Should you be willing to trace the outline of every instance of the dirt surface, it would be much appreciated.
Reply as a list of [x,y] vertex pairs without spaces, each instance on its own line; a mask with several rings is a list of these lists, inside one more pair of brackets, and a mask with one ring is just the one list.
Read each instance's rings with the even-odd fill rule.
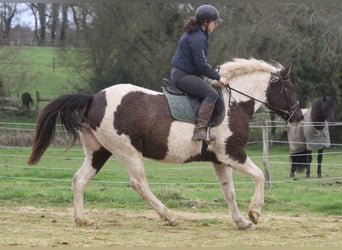
[[278,246],[295,247],[342,246],[342,216],[319,216],[299,215],[295,216],[265,213],[262,216],[257,229],[252,231],[237,230],[228,214],[223,212],[209,213],[202,213],[173,211],[184,222],[176,227],[166,226],[152,210],[144,211],[128,211],[117,209],[88,209],[87,214],[97,221],[97,225],[92,227],[76,227],[73,221],[73,213],[71,208],[57,208],[11,207],[0,207],[0,247],[16,246],[31,247],[79,246],[86,247],[111,247],[115,246],[136,247],[204,247],[249,246]]

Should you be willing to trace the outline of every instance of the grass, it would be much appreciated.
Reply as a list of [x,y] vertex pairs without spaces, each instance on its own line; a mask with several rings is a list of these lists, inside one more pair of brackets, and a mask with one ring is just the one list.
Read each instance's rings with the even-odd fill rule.
[[[83,153],[81,147],[76,147],[65,153],[60,153],[65,149],[55,145],[48,150],[38,165],[34,166],[27,166],[26,162],[30,152],[30,148],[0,148],[0,200],[2,205],[11,204],[43,206],[67,206],[71,204],[72,198],[71,182],[73,174],[83,162]],[[296,214],[303,213],[334,214],[341,215],[342,202],[340,196],[342,189],[340,163],[341,159],[334,148],[325,151],[323,163],[323,180],[305,179],[303,174],[296,176],[300,179],[296,181],[289,179],[288,146],[272,145],[270,149],[270,157],[272,184],[272,189],[265,189],[265,210]],[[163,164],[146,159],[146,173],[153,192],[171,208],[188,209],[197,209],[201,211],[210,211],[215,208],[225,210],[227,207],[217,181],[210,164],[197,162],[185,165]],[[74,86],[85,84],[79,76],[70,70],[64,59],[65,58],[58,49],[46,47],[21,47],[12,52],[13,57],[2,57],[0,68],[11,58],[12,66],[1,72],[8,81],[9,76],[15,77],[10,81],[22,83],[19,85],[13,84],[13,95],[17,91],[23,92],[28,91],[32,93],[38,89],[42,97],[50,98],[73,91]],[[91,207],[115,207],[133,209],[145,209],[149,207],[129,186],[129,180],[125,167],[115,159],[111,159],[89,185],[86,190],[86,206]],[[250,178],[235,171],[234,178],[237,196],[237,201],[241,210],[248,210],[249,201],[254,191],[254,184]],[[0,140],[23,146],[31,145],[32,136],[27,131],[13,137],[7,129],[1,129]],[[254,145],[247,148],[248,154],[259,167],[263,170],[262,155],[262,149],[260,145]],[[0,121],[5,122],[35,122],[34,113],[15,118],[5,114],[0,114]],[[79,51],[70,50],[67,57],[74,57]],[[316,166],[315,162],[312,167],[312,176],[315,176]],[[13,128],[16,126],[12,124],[7,126]],[[260,131],[250,131],[255,133]]]
[[[7,90],[13,99],[25,92],[29,92],[34,97],[36,91],[39,91],[41,98],[52,98],[67,93],[75,92],[75,88],[86,85],[86,83],[76,72],[72,71],[72,67],[70,67],[62,50],[58,48],[48,47],[2,47],[1,53],[2,57],[0,67],[3,80]],[[77,54],[79,51],[70,49],[67,53],[69,58],[72,53]]]
[[[80,147],[76,147],[65,153],[60,153],[64,148],[52,147],[46,153],[38,165],[32,166],[27,166],[26,161],[30,152],[30,148],[0,148],[1,161],[0,168],[0,199],[2,204],[12,204],[59,207],[72,205],[71,179],[83,160],[83,153]],[[340,196],[342,190],[340,169],[336,164],[339,160],[335,154],[326,154],[324,159],[323,174],[324,180],[307,179],[297,173],[298,181],[289,180],[289,167],[286,162],[288,151],[287,147],[275,145],[270,148],[270,156],[276,156],[278,163],[271,164],[272,189],[265,189],[265,205],[264,210],[269,211],[294,214],[308,213],[338,215],[342,215],[340,208],[342,203]],[[204,212],[228,209],[210,164],[196,162],[188,164],[163,164],[149,160],[145,160],[146,172],[153,192],[170,208],[183,210],[194,209]],[[87,187],[85,195],[86,207],[113,207],[129,209],[149,209],[148,205],[129,187],[129,179],[125,167],[115,159],[111,159]],[[249,201],[254,191],[254,184],[250,178],[235,171],[234,178],[238,204],[242,211],[248,210]],[[249,146],[247,150],[255,162],[263,169],[261,156],[262,152],[260,146]],[[326,152],[333,152],[334,148]],[[279,161],[284,161],[282,166]]]

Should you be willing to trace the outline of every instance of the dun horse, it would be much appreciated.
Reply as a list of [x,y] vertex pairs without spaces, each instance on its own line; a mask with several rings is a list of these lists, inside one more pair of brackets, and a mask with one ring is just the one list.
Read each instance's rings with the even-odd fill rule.
[[311,106],[304,114],[304,120],[297,126],[288,126],[288,139],[291,156],[291,170],[290,177],[295,177],[295,172],[303,172],[306,168],[306,177],[310,177],[310,167],[312,160],[312,150],[318,150],[317,159],[317,177],[322,178],[321,165],[323,158],[323,149],[330,147],[330,143],[329,124],[336,122],[335,112],[336,114],[336,105],[334,97],[325,97],[315,98]]
[[[229,92],[221,85],[225,108],[223,121],[210,131],[218,138],[209,145],[198,141],[191,140],[194,128],[194,124],[173,119],[164,94],[130,84],[119,84],[108,87],[94,95],[70,94],[58,97],[49,103],[41,112],[37,122],[36,132],[31,154],[28,163],[33,164],[37,163],[54,138],[56,120],[59,115],[62,124],[75,141],[79,133],[85,156],[83,164],[73,177],[74,205],[74,218],[77,225],[90,225],[95,222],[84,215],[84,191],[87,184],[101,169],[105,162],[113,155],[125,165],[128,171],[132,188],[136,191],[148,202],[161,218],[173,226],[179,224],[179,220],[169,212],[165,205],[151,192],[146,178],[143,157],[163,162],[184,163],[194,161],[206,161],[211,162],[221,186],[225,199],[230,207],[232,218],[239,229],[254,229],[259,219],[264,202],[264,174],[251,160],[244,151],[249,135],[249,119],[262,104],[266,105],[291,123],[300,121],[303,117],[290,76],[290,67],[286,69],[279,64],[271,64],[253,59],[236,59],[220,66],[220,73],[230,79]],[[255,182],[255,193],[251,200],[249,211],[250,220],[246,219],[241,215],[236,202],[232,173],[233,168],[253,178]]]

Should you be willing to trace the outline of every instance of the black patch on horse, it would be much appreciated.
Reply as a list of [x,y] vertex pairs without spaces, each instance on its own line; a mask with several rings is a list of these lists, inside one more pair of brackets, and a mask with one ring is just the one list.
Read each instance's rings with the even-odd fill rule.
[[226,143],[226,153],[235,160],[241,163],[244,163],[247,157],[247,155],[244,150],[244,147],[247,145],[249,137],[249,120],[254,113],[254,108],[255,100],[250,100],[245,102],[233,103],[230,108],[228,112],[229,122],[229,128],[233,134],[227,138]]

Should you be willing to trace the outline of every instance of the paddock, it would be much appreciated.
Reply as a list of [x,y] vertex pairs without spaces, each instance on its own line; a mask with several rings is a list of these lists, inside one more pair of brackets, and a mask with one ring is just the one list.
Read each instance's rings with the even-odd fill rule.
[[[272,189],[265,189],[265,205],[257,231],[236,231],[211,166],[206,163],[176,164],[154,164],[147,159],[146,171],[152,189],[183,222],[177,227],[167,227],[142,199],[131,189],[125,168],[114,158],[109,161],[99,175],[89,183],[86,193],[87,200],[85,207],[87,214],[92,214],[98,224],[93,227],[76,227],[73,221],[71,180],[74,173],[83,159],[82,149],[78,146],[64,153],[65,143],[62,131],[58,131],[58,140],[37,166],[27,166],[26,161],[31,149],[24,145],[16,146],[0,145],[0,229],[0,247],[11,246],[79,246],[176,247],[275,246],[291,247],[296,246],[342,246],[340,234],[342,227],[342,202],[340,195],[342,191],[341,152],[340,144],[335,143],[325,152],[324,171],[322,179],[300,177],[297,181],[288,178],[289,162],[287,144],[270,140],[269,156],[271,174]],[[237,200],[244,216],[248,213],[248,201],[253,191],[253,181],[236,172],[234,177]],[[2,124],[0,132],[5,134],[9,131],[16,131],[20,138],[30,138],[34,124]],[[247,149],[251,158],[263,170],[263,159],[261,141],[251,141]],[[257,124],[251,123],[252,133],[261,133],[261,127]]]
[[252,231],[235,230],[232,222],[226,212],[202,213],[176,211],[179,218],[183,219],[184,223],[176,227],[172,227],[161,224],[158,216],[150,210],[142,211],[130,211],[119,209],[94,209],[90,211],[96,220],[102,222],[96,227],[75,227],[73,223],[72,207],[58,208],[15,207],[0,207],[1,217],[0,228],[4,229],[0,235],[0,247],[7,247],[13,246],[20,247],[170,247],[174,248],[181,247],[268,247],[313,247],[342,246],[342,241],[340,234],[342,227],[342,216],[327,216],[317,215],[313,217],[306,215],[288,215],[269,212],[265,212],[258,230]]

